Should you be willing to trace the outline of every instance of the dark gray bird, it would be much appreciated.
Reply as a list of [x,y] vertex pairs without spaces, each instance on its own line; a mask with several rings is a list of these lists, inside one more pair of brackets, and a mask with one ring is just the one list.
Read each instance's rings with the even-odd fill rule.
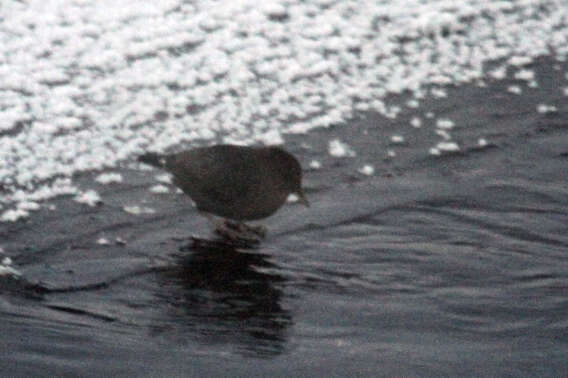
[[[137,157],[140,162],[165,169],[173,175],[175,185],[192,198],[200,212],[214,222],[218,233],[231,239],[256,239],[251,233],[256,234],[256,238],[264,236],[264,228],[248,226],[242,222],[266,218],[276,212],[284,203],[291,193],[296,194],[302,204],[309,206],[301,187],[302,175],[301,166],[294,156],[278,147],[250,147],[230,145],[216,145],[214,146],[197,148],[170,155],[161,155],[150,153]],[[218,223],[211,215],[219,216],[236,222]]]

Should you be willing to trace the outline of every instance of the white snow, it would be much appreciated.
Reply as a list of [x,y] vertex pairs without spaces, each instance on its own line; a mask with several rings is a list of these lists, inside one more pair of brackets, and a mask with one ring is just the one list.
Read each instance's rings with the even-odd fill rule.
[[155,213],[155,210],[149,207],[145,207],[136,205],[131,205],[133,206],[124,206],[123,209],[126,212],[134,215],[147,214],[151,214]]
[[172,175],[167,173],[163,173],[155,176],[156,181],[166,184],[171,184],[172,182]]
[[521,94],[522,92],[522,88],[516,85],[512,85],[507,88],[508,93],[509,92],[515,94]]
[[[447,97],[447,92],[445,89],[439,88],[433,88],[431,91],[432,95],[435,97],[439,98],[443,98]],[[448,84],[451,82],[446,82],[443,84]]]
[[440,129],[447,130],[452,129],[455,125],[455,124],[452,120],[448,119],[438,119],[436,123],[436,127]]
[[418,117],[413,117],[410,122],[413,127],[416,128],[420,128],[422,125],[422,120]]
[[403,136],[399,135],[394,135],[392,136],[391,137],[391,142],[395,144],[400,144],[405,142],[405,140]]
[[[72,178],[78,172],[113,168],[147,150],[160,152],[196,141],[224,140],[245,144],[282,144],[286,133],[305,133],[320,127],[345,127],[358,111],[375,111],[388,118],[396,118],[404,105],[415,109],[426,96],[447,97],[446,84],[481,83],[487,78],[501,79],[512,66],[515,78],[526,82],[530,88],[538,85],[533,71],[525,68],[539,56],[555,52],[560,58],[568,53],[567,3],[556,0],[479,1],[417,0],[273,1],[260,4],[255,0],[182,2],[175,0],[149,2],[129,1],[28,0],[3,2],[0,35],[0,135],[0,184],[5,192],[0,200],[0,220],[16,220],[29,215],[18,203],[43,201],[61,194],[78,194],[78,199],[90,204],[101,200],[91,192],[80,192]],[[386,104],[387,96],[408,92],[412,96],[401,104]],[[354,157],[355,151],[334,145],[333,152]],[[489,73],[484,67],[489,62],[499,61],[500,67]],[[410,123],[420,128],[419,120]]]
[[122,175],[118,173],[103,173],[96,177],[95,181],[96,181],[102,184],[117,183],[121,183],[122,181]]
[[429,153],[432,155],[437,156],[441,155],[441,153],[439,149],[435,147],[433,147],[429,149]]
[[502,66],[490,72],[489,75],[493,78],[499,80],[506,78],[507,68],[506,66]]
[[10,209],[6,211],[5,211],[0,218],[0,220],[5,221],[9,221],[13,222],[18,220],[18,219],[27,217],[29,214],[29,212],[25,210],[21,209]]
[[418,100],[414,99],[410,99],[412,100],[408,100],[406,104],[409,108],[418,108],[420,104]]
[[537,107],[537,109],[538,113],[545,114],[550,113],[554,113],[558,111],[557,107],[553,105],[539,104]]
[[[13,269],[12,263],[13,263],[11,258],[7,256],[4,256],[0,262],[0,276],[5,275],[21,276],[21,272],[20,272],[14,268]],[[4,252],[3,251],[1,247],[0,249],[0,253]]]
[[442,141],[444,142],[439,142],[436,146],[436,148],[440,151],[452,152],[456,152],[460,150],[459,146],[456,142],[448,141]]
[[309,165],[310,168],[315,170],[320,169],[322,165],[321,164],[320,162],[316,160],[312,160]]
[[534,71],[533,71],[526,69],[522,69],[524,70],[519,70],[519,71],[515,73],[514,77],[517,79],[526,81],[530,81],[534,79]]
[[40,205],[36,202],[29,201],[19,202],[17,208],[26,211],[35,211],[40,209]]
[[338,139],[335,139],[329,142],[328,151],[331,156],[338,157],[352,157],[356,156],[356,154],[350,146],[343,142]]
[[169,192],[169,188],[168,187],[164,185],[159,184],[151,187],[150,190],[153,193],[158,193],[160,194]]
[[299,199],[298,195],[292,193],[288,195],[287,200],[288,203],[295,203],[299,201]]
[[98,239],[97,239],[96,243],[100,245],[109,245],[110,243],[111,242],[107,239],[102,237]]
[[373,174],[374,172],[375,171],[373,166],[369,164],[366,164],[358,170],[359,173],[369,176]]
[[451,138],[451,136],[446,130],[442,129],[436,129],[435,132],[437,135],[441,136],[444,140],[449,141]]
[[88,191],[81,192],[75,196],[74,200],[77,202],[89,205],[90,206],[94,206],[100,204],[102,201],[99,195],[96,191],[92,190],[86,190]]
[[0,265],[0,276],[5,275],[21,276],[21,272],[20,272],[12,267],[10,266],[8,266]]
[[509,64],[513,66],[521,66],[526,65],[531,63],[532,61],[531,57],[527,56],[511,56],[513,57],[509,58]]

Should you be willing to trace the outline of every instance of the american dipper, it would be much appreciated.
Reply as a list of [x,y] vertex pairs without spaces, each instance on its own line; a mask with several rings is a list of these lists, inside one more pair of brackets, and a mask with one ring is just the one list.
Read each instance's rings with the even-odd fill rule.
[[[236,240],[257,241],[264,236],[265,230],[262,226],[247,226],[242,222],[266,218],[276,212],[284,203],[291,192],[298,195],[300,203],[310,206],[301,188],[302,171],[299,163],[294,156],[278,147],[251,147],[231,145],[215,145],[208,147],[202,147],[167,155],[148,153],[138,157],[138,161],[167,170],[173,175],[175,185],[192,198],[198,210],[215,224],[217,232],[228,239]],[[232,220],[237,222],[217,222],[212,215]]]

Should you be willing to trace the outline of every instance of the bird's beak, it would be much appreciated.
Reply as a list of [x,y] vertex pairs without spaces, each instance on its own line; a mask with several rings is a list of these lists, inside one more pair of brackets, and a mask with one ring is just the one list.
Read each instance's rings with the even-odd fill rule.
[[298,198],[298,202],[302,204],[307,207],[310,207],[310,203],[309,202],[305,196],[303,192],[304,191],[299,191],[298,193],[297,191]]

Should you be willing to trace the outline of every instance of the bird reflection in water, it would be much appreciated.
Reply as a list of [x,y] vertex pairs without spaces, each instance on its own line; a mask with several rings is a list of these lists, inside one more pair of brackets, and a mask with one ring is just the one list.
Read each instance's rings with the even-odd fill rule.
[[180,249],[183,254],[177,257],[177,264],[170,269],[161,272],[159,295],[166,302],[170,310],[171,322],[158,331],[162,334],[174,330],[176,337],[190,338],[206,345],[227,344],[239,354],[261,357],[270,357],[282,353],[287,337],[287,331],[292,323],[289,313],[281,307],[282,292],[280,288],[286,280],[281,275],[269,271],[277,267],[267,260],[268,256],[257,251],[250,253],[236,249],[228,244],[211,242],[212,243],[194,243]]

